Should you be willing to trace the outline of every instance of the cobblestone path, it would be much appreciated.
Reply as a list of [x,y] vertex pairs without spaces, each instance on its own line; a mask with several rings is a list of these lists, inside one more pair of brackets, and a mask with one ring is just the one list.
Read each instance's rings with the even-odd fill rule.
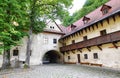
[[107,68],[99,67],[92,67],[77,65],[64,65],[50,64],[50,65],[34,66],[31,67],[31,69],[18,69],[7,71],[1,71],[0,74],[0,78],[120,78],[120,70],[115,70]]

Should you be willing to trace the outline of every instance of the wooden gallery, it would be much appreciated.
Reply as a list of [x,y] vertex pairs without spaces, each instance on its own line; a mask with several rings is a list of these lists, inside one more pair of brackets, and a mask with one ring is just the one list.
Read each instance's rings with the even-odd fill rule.
[[120,1],[118,0],[109,0],[108,2],[98,8],[87,15],[86,15],[79,20],[64,29],[64,31],[66,34],[62,36],[63,37],[59,39],[60,44],[61,42],[60,51],[63,53],[64,57],[64,62],[70,64],[76,64],[74,63],[83,64],[91,65],[104,66],[118,68],[120,68]]

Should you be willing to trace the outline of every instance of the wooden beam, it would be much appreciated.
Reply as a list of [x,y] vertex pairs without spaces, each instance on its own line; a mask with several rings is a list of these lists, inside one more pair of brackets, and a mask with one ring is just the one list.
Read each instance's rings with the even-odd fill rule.
[[75,36],[77,36],[77,32],[76,31]]
[[113,16],[114,23],[116,21],[115,16]]
[[65,52],[62,52],[63,55],[65,55]]
[[87,28],[85,28],[85,32],[87,33]]
[[120,18],[120,13],[118,13],[118,14]]
[[103,21],[100,21],[101,26],[103,26]]
[[77,36],[79,36],[79,32],[77,32]]
[[117,47],[116,42],[114,42],[112,43],[115,48],[118,49],[118,45]]
[[98,23],[96,23],[96,27],[98,28]]
[[81,35],[80,30],[79,33],[78,31],[79,35]]
[[107,22],[109,25],[109,18],[107,18]]
[[67,54],[69,54],[69,51],[66,51]]
[[101,45],[97,45],[97,46],[102,52],[102,48]]
[[94,30],[94,26],[91,26],[93,30]]
[[83,30],[81,30],[81,34],[83,34]]
[[75,54],[75,52],[76,51],[72,50],[72,53]]
[[79,50],[82,54],[82,49],[78,49],[78,52]]
[[87,48],[90,53],[91,51],[90,47],[85,47]]
[[90,27],[88,27],[89,32],[90,31]]

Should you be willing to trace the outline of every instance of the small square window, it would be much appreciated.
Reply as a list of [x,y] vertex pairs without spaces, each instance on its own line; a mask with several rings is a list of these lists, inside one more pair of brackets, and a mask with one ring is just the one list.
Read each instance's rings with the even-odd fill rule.
[[49,27],[52,28],[52,26]]
[[94,58],[94,59],[98,59],[98,54],[96,53],[93,54]]
[[53,43],[56,44],[57,43],[57,39],[53,39]]
[[70,56],[68,56],[68,60],[70,60]]
[[86,54],[84,54],[84,59],[88,59],[88,55]]
[[106,31],[107,30],[103,30],[101,31],[100,32],[101,37],[102,36],[107,34]]
[[104,9],[102,12],[103,14],[107,14],[108,13],[108,9]]
[[46,37],[44,37],[44,44],[48,44],[48,38]]
[[84,36],[83,39],[84,41],[88,39],[87,36]]
[[19,52],[19,50],[13,50],[13,56],[18,56]]
[[88,20],[84,20],[84,24],[88,23]]
[[72,44],[76,43],[75,42],[75,40],[72,40]]

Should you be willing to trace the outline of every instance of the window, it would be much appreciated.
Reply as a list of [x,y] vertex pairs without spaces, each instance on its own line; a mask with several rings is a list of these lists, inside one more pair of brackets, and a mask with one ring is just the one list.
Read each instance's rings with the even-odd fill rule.
[[103,14],[107,14],[108,13],[108,9],[104,9],[102,12]]
[[44,44],[47,44],[48,42],[48,38],[46,37],[44,37]]
[[84,36],[83,39],[84,41],[87,40],[87,36]]
[[75,25],[71,24],[71,29],[72,31],[77,27]]
[[88,59],[88,55],[86,54],[84,54],[84,59]]
[[98,54],[96,53],[93,54],[94,58],[94,59],[98,59]]
[[104,4],[101,8],[101,10],[103,14],[103,15],[107,14],[112,7],[108,5],[106,5]]
[[13,56],[18,56],[19,50],[13,50]]
[[83,18],[83,20],[84,24],[88,23],[90,19],[91,18],[86,17],[85,15]]
[[72,44],[76,43],[75,42],[75,40],[72,40]]
[[84,20],[84,24],[88,23],[88,20]]
[[57,39],[53,39],[53,43],[56,44],[57,43]]
[[52,28],[52,26],[49,27]]
[[24,64],[25,64],[25,61],[21,62]]
[[70,60],[70,56],[68,56],[68,60]]
[[54,27],[53,28],[54,30]]
[[54,26],[50,26],[51,29],[54,29]]
[[106,30],[102,30],[101,32],[100,30],[100,34],[101,36],[106,35]]

